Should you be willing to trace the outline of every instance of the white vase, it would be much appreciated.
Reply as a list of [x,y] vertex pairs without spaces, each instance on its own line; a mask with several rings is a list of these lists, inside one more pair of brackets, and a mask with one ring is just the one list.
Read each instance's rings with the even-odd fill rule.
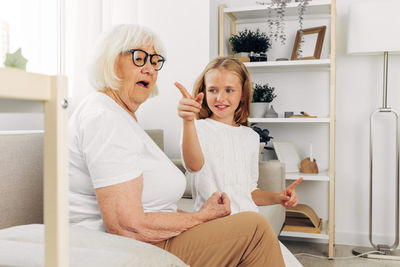
[[259,145],[260,145],[259,148],[259,161],[263,161],[264,160],[263,157],[264,159],[263,154],[264,148],[266,144],[265,142],[260,142]]
[[267,118],[278,118],[278,115],[276,111],[274,109],[272,104],[271,107],[266,111],[265,116]]
[[264,149],[262,152],[262,156],[263,156],[262,160],[265,161],[273,160],[277,160],[277,156],[275,151],[274,150],[270,150]]
[[262,118],[266,115],[265,114],[269,107],[269,103],[265,102],[253,102],[255,103],[251,103],[250,110],[250,117],[255,118]]

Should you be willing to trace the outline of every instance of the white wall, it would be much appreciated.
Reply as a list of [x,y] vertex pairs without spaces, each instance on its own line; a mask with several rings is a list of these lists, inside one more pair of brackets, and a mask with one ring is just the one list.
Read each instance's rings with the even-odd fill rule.
[[164,129],[165,146],[165,150],[168,156],[175,158],[180,157],[179,146],[179,140],[181,132],[181,119],[178,117],[176,108],[181,96],[180,91],[174,86],[174,82],[178,81],[184,85],[190,91],[195,80],[209,61],[210,49],[209,45],[210,11],[209,1],[183,0],[165,1],[161,0],[139,1],[139,23],[146,25],[155,31],[164,43],[167,53],[167,60],[164,67],[159,73],[158,84],[160,91],[158,96],[148,100],[141,106],[137,113],[139,121],[145,129],[160,128]]

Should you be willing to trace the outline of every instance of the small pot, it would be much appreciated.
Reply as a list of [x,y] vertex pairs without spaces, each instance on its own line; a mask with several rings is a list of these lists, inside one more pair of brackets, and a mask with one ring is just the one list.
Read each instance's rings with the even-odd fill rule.
[[267,54],[265,53],[260,53],[260,56],[259,61],[267,61]]
[[247,52],[242,52],[234,54],[234,58],[235,58],[242,62],[250,62],[249,53]]
[[250,108],[250,117],[255,118],[262,118],[266,115],[265,114],[269,107],[269,103],[265,102],[252,102]]
[[251,51],[249,55],[250,59],[250,62],[256,62],[260,61],[260,54],[252,52]]

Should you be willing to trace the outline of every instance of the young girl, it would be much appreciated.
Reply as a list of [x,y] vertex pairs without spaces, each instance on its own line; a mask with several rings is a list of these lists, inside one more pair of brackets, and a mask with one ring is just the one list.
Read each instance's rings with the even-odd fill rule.
[[[301,182],[302,178],[296,181],[280,193],[265,192],[257,188],[258,175],[259,135],[247,126],[249,113],[249,109],[252,96],[252,87],[249,74],[245,66],[238,60],[226,57],[220,57],[211,61],[206,67],[194,85],[194,99],[180,83],[174,83],[180,90],[183,96],[178,105],[178,114],[183,120],[182,151],[183,160],[188,176],[192,177],[193,189],[193,197],[195,201],[194,210],[199,210],[206,200],[215,192],[225,192],[230,200],[232,214],[243,211],[258,211],[257,206],[280,204],[286,207],[292,207],[297,205],[298,201],[294,188]],[[195,122],[195,116],[199,119]]]

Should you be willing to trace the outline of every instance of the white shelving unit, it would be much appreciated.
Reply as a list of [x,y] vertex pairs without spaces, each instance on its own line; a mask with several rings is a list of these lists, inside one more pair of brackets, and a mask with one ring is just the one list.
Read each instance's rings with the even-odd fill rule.
[[[317,174],[291,173],[287,173],[286,180],[293,180],[303,177],[305,187],[315,182],[324,184],[327,183],[329,193],[327,209],[328,213],[327,218],[323,218],[322,230],[320,234],[296,232],[282,232],[280,236],[293,238],[312,239],[319,239],[328,241],[329,251],[329,258],[334,257],[335,228],[335,128],[336,119],[335,112],[336,101],[335,97],[336,77],[336,0],[313,0],[308,4],[304,19],[323,19],[328,21],[328,26],[330,30],[325,38],[330,45],[326,56],[320,59],[255,62],[248,62],[244,63],[252,75],[262,75],[275,72],[284,73],[326,72],[322,76],[327,82],[317,89],[330,91],[326,95],[316,94],[316,97],[324,97],[327,99],[321,99],[315,98],[315,101],[328,101],[329,109],[327,116],[320,115],[316,118],[249,118],[249,122],[286,129],[300,129],[299,131],[307,129],[307,133],[311,133],[324,126],[328,135],[326,139],[329,144],[326,147],[327,166],[326,170],[322,170]],[[228,7],[221,5],[219,11],[219,56],[228,55],[227,48],[227,35],[225,35],[226,29],[229,25],[231,35],[236,33],[237,24],[252,24],[259,25],[266,22],[266,19],[269,14],[267,5],[260,5],[236,7]],[[298,3],[292,2],[286,6],[285,17],[287,21],[293,20],[297,20]],[[298,83],[303,83],[307,84],[311,80],[303,79],[301,80],[297,79],[294,82],[293,94],[300,94],[296,89]],[[300,92],[303,95],[309,92],[304,90]],[[265,75],[265,80],[269,79],[270,75]],[[225,24],[228,17],[230,25]],[[314,199],[315,202],[320,202],[320,199]],[[315,25],[311,27],[320,26],[321,25]],[[315,97],[311,94],[310,98]]]

